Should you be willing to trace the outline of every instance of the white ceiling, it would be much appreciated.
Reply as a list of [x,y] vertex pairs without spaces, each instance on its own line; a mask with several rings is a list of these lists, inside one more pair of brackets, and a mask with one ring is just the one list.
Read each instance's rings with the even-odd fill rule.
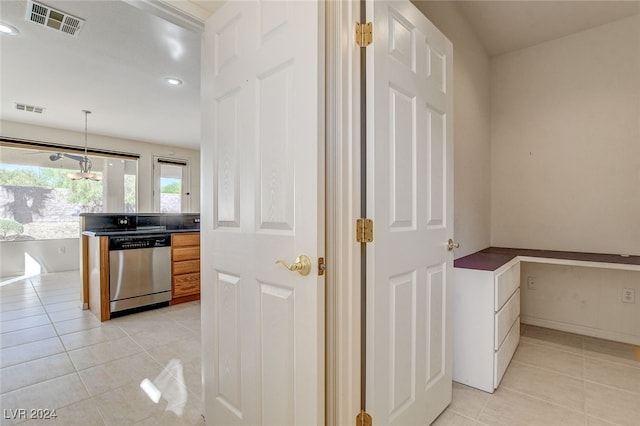
[[[83,109],[94,111],[89,117],[89,132],[99,134],[198,149],[200,136],[200,33],[186,29],[157,16],[157,14],[177,23],[171,11],[163,13],[157,9],[158,5],[183,13],[200,23],[220,5],[221,1],[203,0],[165,0],[159,3],[148,0],[42,0],[43,3],[87,20],[78,38],[74,38],[24,20],[27,0],[0,0],[0,21],[11,24],[21,30],[18,37],[0,36],[0,119],[78,131],[84,131]],[[640,1],[458,1],[458,5],[491,56],[533,45],[635,14],[640,13]],[[43,115],[16,111],[13,102],[26,103],[47,108]],[[163,79],[168,76],[176,76],[185,82],[179,87],[168,86]]]
[[[1,36],[0,67],[1,119],[84,132],[84,108],[93,111],[88,120],[89,133],[101,134],[137,140],[199,149],[200,127],[200,34],[185,29],[124,2],[89,0],[77,1],[45,0],[41,3],[86,20],[77,38],[24,20],[28,0],[1,0],[0,20],[19,29],[20,36]],[[15,110],[14,102],[46,107],[42,115]],[[180,86],[168,86],[164,79],[169,76],[176,76],[185,82]]]
[[529,1],[482,1],[460,1],[456,3],[487,50],[490,56],[498,55],[528,47],[575,33],[640,13],[640,1],[549,1],[545,0]]

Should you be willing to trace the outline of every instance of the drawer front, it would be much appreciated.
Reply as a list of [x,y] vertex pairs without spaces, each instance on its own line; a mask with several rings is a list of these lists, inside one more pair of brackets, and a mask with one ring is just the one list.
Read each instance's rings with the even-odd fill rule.
[[172,261],[196,260],[200,259],[200,249],[199,245],[194,247],[190,247],[174,248],[172,250]]
[[495,306],[494,308],[496,312],[500,310],[505,303],[512,295],[516,288],[519,288],[520,282],[520,263],[518,262],[510,268],[495,277]]
[[197,294],[200,292],[200,273],[195,273],[179,276],[174,278],[173,287],[173,297],[179,297],[188,295]]
[[509,300],[505,304],[502,308],[496,315],[495,319],[494,350],[498,350],[502,344],[515,320],[520,316],[520,289],[518,288]]
[[200,260],[190,260],[188,261],[173,262],[173,272],[172,270],[173,275],[178,275],[192,273],[200,272]]
[[172,247],[198,246],[199,246],[200,242],[200,237],[199,233],[185,233],[181,234],[172,234],[172,238],[171,241]]
[[494,360],[494,388],[497,388],[515,352],[519,342],[520,334],[520,321],[518,317],[517,319],[511,328],[499,350],[495,353]]

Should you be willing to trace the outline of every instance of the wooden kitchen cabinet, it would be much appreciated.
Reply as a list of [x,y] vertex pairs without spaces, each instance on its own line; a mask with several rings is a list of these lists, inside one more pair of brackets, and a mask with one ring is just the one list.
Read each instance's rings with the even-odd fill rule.
[[82,235],[83,243],[82,261],[83,265],[83,278],[86,282],[84,291],[87,298],[87,306],[96,317],[101,321],[106,321],[110,319],[109,254],[109,237],[105,236],[90,237],[86,235]]
[[171,305],[200,299],[200,237],[199,233],[175,233],[171,235],[172,285],[172,296]]

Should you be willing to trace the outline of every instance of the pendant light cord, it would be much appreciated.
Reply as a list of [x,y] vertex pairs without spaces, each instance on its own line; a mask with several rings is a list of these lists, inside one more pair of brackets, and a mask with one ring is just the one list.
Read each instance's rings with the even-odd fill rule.
[[85,161],[87,157],[87,151],[88,153],[87,146],[87,135],[88,131],[87,122],[88,114],[90,114],[92,112],[88,110],[83,110],[83,111],[85,114],[85,132],[84,136],[85,148]]

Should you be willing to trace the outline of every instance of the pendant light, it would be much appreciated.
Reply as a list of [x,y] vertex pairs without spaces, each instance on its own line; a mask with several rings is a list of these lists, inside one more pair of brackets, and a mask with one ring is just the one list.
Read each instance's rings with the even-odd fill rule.
[[79,162],[80,172],[72,173],[68,173],[66,176],[74,180],[79,180],[84,179],[98,181],[102,180],[102,176],[98,174],[91,172],[92,163],[87,154],[87,118],[91,111],[85,110],[81,110],[85,115],[85,127],[84,140],[85,144],[84,151],[84,156]]

